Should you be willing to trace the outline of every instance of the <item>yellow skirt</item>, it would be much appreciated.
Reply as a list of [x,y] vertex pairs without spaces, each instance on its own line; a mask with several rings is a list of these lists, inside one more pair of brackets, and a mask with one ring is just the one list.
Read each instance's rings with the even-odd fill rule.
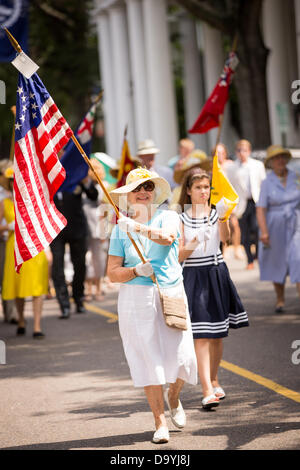
[[48,262],[44,252],[39,253],[37,256],[25,262],[22,266],[19,274],[15,273],[14,250],[14,234],[12,231],[6,243],[5,258],[2,291],[2,296],[3,300],[10,300],[18,297],[21,298],[44,295],[48,293]]

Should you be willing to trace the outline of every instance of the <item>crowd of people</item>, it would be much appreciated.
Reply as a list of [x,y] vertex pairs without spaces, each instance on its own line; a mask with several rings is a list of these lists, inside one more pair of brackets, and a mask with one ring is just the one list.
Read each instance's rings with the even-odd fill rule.
[[[57,209],[67,218],[67,225],[51,244],[49,250],[24,263],[18,275],[14,268],[14,240],[13,169],[11,161],[3,161],[0,170],[0,264],[2,306],[5,320],[17,324],[17,335],[25,335],[24,301],[31,296],[34,320],[32,337],[40,339],[45,337],[41,327],[43,301],[54,290],[59,306],[61,319],[70,319],[72,296],[77,314],[85,314],[85,301],[102,301],[104,279],[119,285],[118,304],[119,330],[134,386],[143,388],[154,418],[155,429],[153,443],[169,442],[169,432],[164,409],[165,401],[173,424],[180,429],[185,426],[186,416],[179,396],[185,383],[196,384],[199,376],[203,392],[202,405],[205,410],[218,406],[227,395],[218,379],[218,369],[223,355],[223,338],[228,336],[229,330],[248,326],[248,316],[226,265],[226,249],[231,243],[235,257],[245,259],[245,269],[251,270],[258,259],[261,280],[273,282],[276,297],[275,313],[284,313],[285,284],[288,274],[300,293],[300,178],[286,166],[292,157],[290,151],[278,145],[269,146],[264,163],[252,157],[251,143],[243,139],[236,142],[234,158],[230,158],[226,146],[220,142],[209,157],[188,138],[179,141],[178,153],[164,166],[159,165],[156,158],[159,150],[150,138],[138,144],[135,169],[127,175],[125,184],[117,188],[106,186],[121,213],[116,223],[107,224],[107,211],[100,210],[107,201],[92,171],[70,193],[58,191],[54,199]],[[212,158],[216,151],[220,166],[239,196],[239,201],[228,221],[223,210],[210,204]],[[172,328],[165,322],[165,299],[181,301],[185,323],[185,328]],[[97,159],[91,159],[100,179],[105,180],[105,170]],[[72,279],[68,281],[66,274],[66,254],[72,265]]]

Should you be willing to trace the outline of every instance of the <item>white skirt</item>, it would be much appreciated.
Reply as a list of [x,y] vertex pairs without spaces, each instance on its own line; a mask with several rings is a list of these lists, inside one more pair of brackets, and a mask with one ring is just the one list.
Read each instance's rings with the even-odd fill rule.
[[183,294],[185,298],[187,311],[188,329],[184,331],[177,330],[166,326],[163,315],[158,291],[156,286],[142,286],[122,284],[120,288],[118,302],[119,328],[127,361],[129,366],[132,379],[135,387],[142,387],[152,385],[163,385],[167,383],[174,383],[179,378],[193,385],[197,384],[197,364],[187,303],[183,285],[182,282],[174,287],[162,289],[167,295],[177,297]]

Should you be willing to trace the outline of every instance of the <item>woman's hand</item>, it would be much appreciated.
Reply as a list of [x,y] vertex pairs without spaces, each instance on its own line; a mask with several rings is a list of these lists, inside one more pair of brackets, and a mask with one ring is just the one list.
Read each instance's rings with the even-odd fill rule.
[[226,216],[227,210],[228,212],[229,207],[222,198],[216,205],[216,209],[218,217],[222,220]]
[[139,264],[135,266],[135,270],[139,277],[140,276],[151,277],[154,271],[153,270],[151,263],[148,261],[145,263],[139,263]]
[[263,233],[261,233],[260,238],[260,239],[265,246],[270,246],[270,244],[269,233],[267,232]]
[[120,229],[121,230],[124,232],[135,232],[140,224],[138,224],[133,220],[132,219],[121,214],[120,215],[117,222]]

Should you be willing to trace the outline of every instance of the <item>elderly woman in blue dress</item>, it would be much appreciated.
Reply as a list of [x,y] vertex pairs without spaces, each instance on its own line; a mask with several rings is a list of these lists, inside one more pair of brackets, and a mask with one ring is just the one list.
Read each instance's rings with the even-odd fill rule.
[[[116,205],[130,216],[121,215],[112,233],[110,242],[107,273],[111,281],[121,283],[118,302],[119,327],[125,354],[133,381],[135,387],[143,387],[154,418],[156,430],[153,437],[153,443],[169,442],[168,428],[164,412],[164,396],[168,407],[172,423],[178,428],[184,428],[186,421],[185,413],[179,398],[179,394],[185,382],[197,384],[197,365],[190,322],[188,317],[188,329],[184,331],[171,328],[165,324],[158,290],[152,279],[154,273],[161,291],[172,297],[185,296],[183,284],[182,269],[178,261],[179,231],[180,219],[175,211],[157,209],[170,195],[171,190],[168,182],[153,172],[143,168],[137,168],[128,174],[125,185],[109,193]],[[127,233],[129,232],[148,262],[142,263]],[[163,386],[169,383],[170,385],[163,394]]]
[[294,172],[288,169],[287,165],[292,153],[278,145],[272,145],[267,150],[265,165],[273,169],[262,183],[259,201],[257,203],[257,219],[260,231],[259,261],[260,271],[260,279],[264,281],[273,281],[276,297],[275,313],[284,313],[284,297],[286,276],[289,275],[292,283],[296,283],[299,295],[300,295],[300,193],[299,176]]

